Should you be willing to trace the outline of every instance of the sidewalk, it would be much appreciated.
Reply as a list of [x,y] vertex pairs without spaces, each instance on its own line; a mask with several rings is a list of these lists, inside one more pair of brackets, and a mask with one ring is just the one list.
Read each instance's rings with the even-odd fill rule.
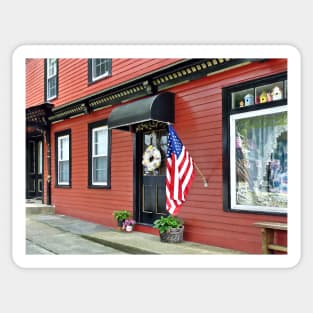
[[[151,254],[238,254],[242,254],[243,252],[195,243],[185,241],[177,244],[160,242],[159,236],[134,231],[130,233],[122,232],[116,230],[105,226],[62,215],[50,214],[32,214],[27,217],[27,221],[26,228],[28,237],[39,231],[42,235],[46,231],[42,228],[49,226],[49,232],[54,233],[58,231],[64,233],[71,235],[66,237],[67,238],[63,245],[69,248],[72,244],[77,247],[81,244],[83,239],[95,245],[96,251],[90,251],[90,254],[101,254],[100,246],[106,248],[106,253]],[[59,247],[62,242],[56,243],[54,238],[53,244],[58,246],[58,251],[67,251]],[[61,233],[57,238],[62,239]]]

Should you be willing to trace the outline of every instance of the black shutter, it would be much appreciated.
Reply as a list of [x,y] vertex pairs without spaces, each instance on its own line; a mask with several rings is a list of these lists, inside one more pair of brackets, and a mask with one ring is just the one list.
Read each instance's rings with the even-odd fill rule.
[[108,59],[108,69],[109,75],[107,76],[112,76],[112,59]]
[[44,59],[44,101],[47,102],[47,59]]
[[58,97],[58,89],[59,73],[59,61],[60,60],[56,59],[56,97]]
[[88,59],[88,84],[91,84],[93,82],[92,77],[92,59]]

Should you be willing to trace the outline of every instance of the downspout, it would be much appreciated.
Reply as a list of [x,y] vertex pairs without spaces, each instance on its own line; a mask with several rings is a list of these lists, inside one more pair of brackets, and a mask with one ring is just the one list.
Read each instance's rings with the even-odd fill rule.
[[51,139],[50,126],[49,123],[46,129],[46,134],[47,152],[47,179],[46,183],[47,189],[47,204],[50,205],[51,205]]

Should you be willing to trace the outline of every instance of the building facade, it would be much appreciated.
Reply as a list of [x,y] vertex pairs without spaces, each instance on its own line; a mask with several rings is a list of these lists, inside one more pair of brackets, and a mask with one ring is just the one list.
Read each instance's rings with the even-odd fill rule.
[[[68,215],[109,226],[116,226],[112,214],[114,210],[126,209],[132,211],[137,223],[136,230],[156,234],[152,226],[154,219],[167,214],[165,208],[165,193],[167,126],[171,122],[205,179],[197,172],[186,202],[179,213],[185,222],[185,240],[239,250],[249,253],[261,253],[260,230],[253,224],[260,221],[287,222],[288,169],[287,136],[287,59],[68,59],[26,59],[26,198],[39,198],[45,203],[56,205],[56,213]],[[161,164],[155,171],[149,171],[142,163],[143,154],[150,145],[157,147],[161,154]],[[287,235],[278,233],[276,240],[285,244]]]

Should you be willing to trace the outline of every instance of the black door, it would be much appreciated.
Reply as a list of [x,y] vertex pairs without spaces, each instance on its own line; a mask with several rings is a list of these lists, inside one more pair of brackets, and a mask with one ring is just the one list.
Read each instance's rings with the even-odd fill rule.
[[38,198],[42,198],[43,188],[43,143],[41,138],[34,137],[27,140],[26,147],[26,199]]
[[[137,135],[138,144],[138,156],[139,162],[137,162],[137,172],[140,176],[138,180],[139,184],[138,189],[139,193],[137,209],[139,222],[146,224],[152,224],[154,220],[163,215],[167,215],[166,206],[166,192],[165,188],[166,184],[166,161],[167,139],[167,129],[161,129],[144,131]],[[161,162],[154,169],[149,166],[145,166],[142,164],[143,156],[147,150],[148,147],[154,151],[154,155],[158,155],[160,152],[161,158]],[[151,162],[153,162],[153,158],[151,158]]]

